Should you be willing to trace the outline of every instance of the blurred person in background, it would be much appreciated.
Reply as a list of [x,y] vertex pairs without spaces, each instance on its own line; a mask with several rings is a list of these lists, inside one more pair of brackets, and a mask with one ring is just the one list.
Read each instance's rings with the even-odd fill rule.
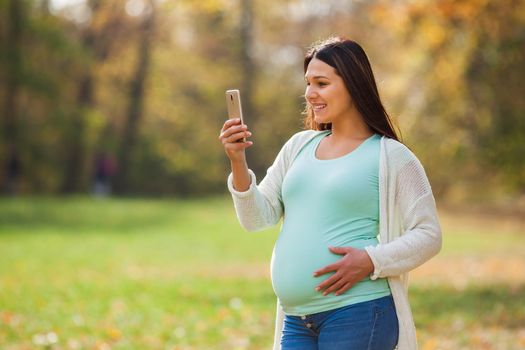
[[238,141],[252,135],[247,126],[235,119],[225,121],[219,137],[230,160],[232,171],[227,181],[241,226],[250,231],[260,230],[274,225],[283,217],[283,223],[273,251],[271,267],[272,284],[278,299],[274,349],[366,350],[417,349],[415,328],[407,294],[408,272],[438,253],[442,246],[441,231],[431,187],[420,161],[399,139],[381,102],[370,63],[362,47],[354,41],[341,38],[330,38],[311,47],[304,59],[306,109],[305,130],[295,134],[284,145],[259,186],[253,173],[248,167],[244,151],[254,143]]
[[94,172],[93,195],[100,197],[105,197],[111,194],[111,178],[115,173],[116,169],[116,165],[114,160],[111,156],[104,152],[101,152],[97,154],[95,161]]

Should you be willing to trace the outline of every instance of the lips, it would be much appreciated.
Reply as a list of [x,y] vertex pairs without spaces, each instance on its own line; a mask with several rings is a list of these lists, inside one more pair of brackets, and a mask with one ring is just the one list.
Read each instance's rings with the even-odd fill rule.
[[314,111],[319,111],[323,109],[328,105],[325,104],[311,104],[312,107]]

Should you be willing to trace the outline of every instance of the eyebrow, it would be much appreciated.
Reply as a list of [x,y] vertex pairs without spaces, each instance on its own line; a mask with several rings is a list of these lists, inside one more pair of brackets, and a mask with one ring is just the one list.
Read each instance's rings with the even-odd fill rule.
[[[313,76],[312,79],[317,79],[322,78],[329,79],[328,77],[320,75],[316,76]],[[309,78],[305,75],[304,78],[306,80]]]

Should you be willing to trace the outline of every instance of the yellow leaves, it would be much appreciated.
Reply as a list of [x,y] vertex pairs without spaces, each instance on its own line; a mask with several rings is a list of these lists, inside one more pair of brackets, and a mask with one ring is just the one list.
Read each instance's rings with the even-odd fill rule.
[[525,329],[523,330],[519,330],[516,335],[517,337],[517,345],[521,348],[525,348]]
[[370,6],[369,12],[367,12],[372,22],[377,25],[383,27],[390,32],[393,32],[399,35],[403,35],[410,30],[409,19],[410,21],[410,6],[399,4],[394,4],[386,2],[379,2]]
[[0,314],[0,320],[1,320],[3,324],[7,324],[8,325],[10,324],[12,319],[13,319],[13,315],[11,312],[5,311],[1,313]]
[[458,61],[443,59],[441,59],[436,62],[435,68],[434,66],[433,69],[435,73],[434,79],[439,81],[446,87],[455,89],[459,88],[462,83],[461,75],[459,74],[457,65]]
[[223,321],[230,317],[232,313],[231,310],[228,309],[223,307],[224,308],[220,308],[216,314],[216,319],[219,321]]
[[107,336],[110,340],[115,341],[116,341],[122,338],[122,334],[121,330],[115,327],[110,326],[105,329],[105,331]]
[[93,348],[95,350],[110,350],[111,348],[111,347],[108,343],[100,341],[99,341],[97,342],[96,342]]
[[438,343],[439,345],[438,339],[433,337],[429,339],[423,343],[422,350],[434,350],[438,348]]
[[434,329],[428,334],[418,337],[422,350],[446,350],[469,349],[485,350],[502,349],[522,349],[525,344],[525,329],[521,328],[516,330],[510,329],[506,329],[494,326],[488,327],[471,326],[458,330],[446,327],[438,329]]
[[486,0],[480,0],[458,1],[447,0],[438,2],[435,7],[436,13],[443,17],[448,18],[453,18],[457,19],[470,21],[475,19],[476,15],[483,9],[487,2]]
[[250,344],[250,338],[246,337],[246,333],[240,329],[225,327],[222,332],[227,339],[231,349],[239,350],[247,348]]
[[407,6],[406,11],[409,17],[414,19],[425,16],[427,12],[433,8],[431,5],[416,1],[411,3]]
[[382,22],[386,20],[390,19],[391,15],[390,11],[390,7],[385,4],[381,3],[379,3],[372,7],[371,8],[369,13],[371,18],[378,22]]
[[212,326],[208,324],[205,320],[200,320],[195,323],[195,330],[200,333],[206,332],[208,329],[212,327]]
[[426,26],[422,27],[423,31],[423,35],[425,40],[430,48],[434,48],[440,46],[445,40],[447,36],[444,27],[441,23],[436,22],[435,20],[431,20],[426,22]]
[[[525,283],[525,260],[519,257],[514,257],[510,256],[504,257],[456,257],[438,256],[411,272],[411,279],[417,284],[423,284],[447,283],[455,288],[459,291],[463,290],[472,284],[499,283],[512,286],[518,286]],[[457,271],[463,271],[459,274]]]
[[213,13],[221,11],[232,1],[218,0],[202,0],[198,1],[190,0],[186,0],[184,1],[180,1],[181,4],[191,7],[192,11],[206,13]]
[[23,319],[22,315],[19,315],[9,311],[0,311],[0,326],[3,325],[9,326],[11,327],[15,327],[22,323]]
[[461,18],[459,19],[468,20],[473,20],[479,11],[480,7],[477,5],[475,1],[470,1],[472,2],[459,2],[455,3],[454,10],[454,12],[455,16]]

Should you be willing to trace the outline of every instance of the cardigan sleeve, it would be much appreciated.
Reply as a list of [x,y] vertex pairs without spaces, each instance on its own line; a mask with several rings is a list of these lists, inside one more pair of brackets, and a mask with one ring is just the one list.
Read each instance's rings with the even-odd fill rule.
[[401,160],[402,165],[395,175],[395,204],[398,208],[394,212],[400,222],[402,232],[401,236],[387,243],[365,247],[374,265],[375,269],[371,277],[373,279],[399,275],[407,272],[421,265],[439,252],[442,246],[442,236],[435,203],[430,184],[423,167],[417,158],[411,152],[409,157]]
[[230,173],[227,183],[229,191],[231,192],[237,216],[242,227],[248,231],[258,231],[273,226],[279,221],[283,214],[283,207],[281,195],[281,186],[289,163],[291,148],[291,139],[282,148],[278,154],[273,164],[268,168],[267,173],[258,186],[256,183],[256,177],[253,171],[249,170],[251,181],[250,187],[247,191],[243,192],[236,191],[233,186],[233,174]]

